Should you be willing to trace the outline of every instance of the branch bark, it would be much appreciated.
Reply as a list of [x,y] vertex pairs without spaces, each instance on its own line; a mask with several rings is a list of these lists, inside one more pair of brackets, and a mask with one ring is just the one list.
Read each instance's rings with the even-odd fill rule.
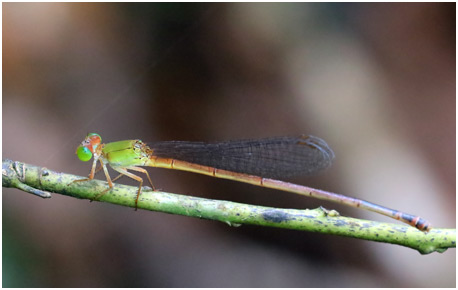
[[[446,229],[434,228],[427,234],[410,226],[399,224],[383,223],[340,216],[336,211],[322,208],[301,210],[295,209],[284,209],[251,205],[225,201],[208,199],[157,191],[152,191],[149,187],[144,187],[138,203],[139,209],[168,213],[219,221],[223,222],[231,226],[237,226],[245,224],[274,227],[323,233],[400,245],[417,250],[422,254],[437,252],[441,253],[450,248],[456,247],[456,229]],[[51,198],[51,192],[82,199],[94,200],[97,195],[108,188],[107,183],[98,180],[69,184],[76,179],[82,179],[83,177],[51,171],[45,168],[10,160],[4,158],[2,166],[2,187],[15,188],[45,198]],[[135,199],[138,187],[116,184],[114,188],[101,197],[98,201],[105,202],[131,207],[135,207]]]

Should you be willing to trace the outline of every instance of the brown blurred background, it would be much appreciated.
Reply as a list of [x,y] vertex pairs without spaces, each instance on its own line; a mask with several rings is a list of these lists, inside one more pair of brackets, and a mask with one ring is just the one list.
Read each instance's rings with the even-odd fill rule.
[[[211,141],[286,135],[311,134],[324,138],[336,153],[335,165],[321,175],[293,179],[294,182],[353,196],[422,216],[438,227],[455,227],[455,162],[456,158],[455,113],[456,91],[455,4],[325,4],[166,4],[4,3],[3,8],[3,157],[74,174],[87,175],[91,165],[79,161],[73,152],[87,132],[98,132],[106,142],[137,138],[147,141],[170,140]],[[5,189],[3,193],[3,287],[455,287],[456,250],[424,256],[408,248],[313,233],[247,226],[235,228],[216,222],[142,211],[55,195],[49,200],[43,200],[17,190]],[[166,191],[267,206],[297,208],[333,207],[344,215],[391,222],[385,217],[291,194],[188,173],[159,169],[148,169],[155,184]],[[135,184],[124,178],[121,183]]]

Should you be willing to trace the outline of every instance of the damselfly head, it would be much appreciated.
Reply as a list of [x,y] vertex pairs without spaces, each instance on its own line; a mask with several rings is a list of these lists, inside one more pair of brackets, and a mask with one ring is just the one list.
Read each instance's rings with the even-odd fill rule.
[[90,160],[97,147],[101,144],[102,139],[101,139],[100,135],[99,135],[95,133],[89,133],[83,141],[78,147],[75,153],[76,153],[78,157],[80,160],[85,162]]

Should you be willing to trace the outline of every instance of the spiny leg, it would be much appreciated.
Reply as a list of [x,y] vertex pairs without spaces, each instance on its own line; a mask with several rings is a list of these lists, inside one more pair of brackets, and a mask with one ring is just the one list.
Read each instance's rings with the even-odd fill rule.
[[[91,169],[91,173],[90,173],[88,178],[81,179],[75,180],[74,180],[67,185],[69,185],[73,183],[74,182],[79,182],[86,181],[94,179],[95,175],[101,170],[102,170],[103,166],[101,164],[94,172],[94,174],[92,174],[92,171]],[[100,162],[101,163],[102,163],[101,159]],[[118,178],[121,176],[116,177]],[[91,174],[92,175],[92,179],[91,176]]]
[[95,170],[94,177],[96,173],[97,174],[101,169],[102,171],[103,166],[101,165]]
[[100,160],[101,166],[102,167],[106,177],[109,187],[109,188],[103,191],[94,198],[94,200],[98,200],[101,197],[108,191],[112,189],[114,187],[111,179],[106,166],[102,161],[103,160]]
[[98,158],[94,158],[94,159],[90,174],[89,174],[88,178],[76,180],[74,180],[67,185],[69,185],[73,183],[88,181],[93,179],[95,175],[95,174],[98,170],[96,171],[95,169],[97,164]]
[[[88,181],[93,179],[96,173],[102,169],[103,169],[104,172],[108,183],[109,184],[109,188],[101,192],[101,193],[94,197],[94,200],[97,200],[107,192],[113,188],[113,184],[110,177],[107,169],[106,166],[101,159],[97,158],[94,158],[94,160],[91,171],[88,177],[88,178],[83,179],[75,180],[69,183],[69,185],[73,183],[80,182]],[[97,161],[100,161],[100,166],[96,170]]]
[[[132,170],[146,174],[147,177],[153,190],[153,191],[157,191],[156,190],[151,180],[147,170],[143,169],[144,168],[134,166],[130,166],[125,169]],[[117,178],[120,177],[119,175]]]
[[136,169],[134,169],[131,167],[114,167],[112,166],[113,169],[118,172],[122,174],[120,175],[125,175],[139,182],[140,183],[139,186],[136,199],[135,202],[135,210],[137,210],[138,200],[141,193],[142,188],[143,180],[142,178],[127,171],[128,169],[132,169],[133,170],[138,169],[138,167],[133,167]]
[[123,176],[125,175],[123,174],[119,174],[116,178],[112,179],[112,182],[114,182]]

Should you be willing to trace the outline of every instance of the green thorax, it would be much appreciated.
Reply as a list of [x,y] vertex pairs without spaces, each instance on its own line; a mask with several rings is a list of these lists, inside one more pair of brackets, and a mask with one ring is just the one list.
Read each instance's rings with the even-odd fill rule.
[[105,144],[102,150],[102,154],[104,159],[112,166],[126,167],[129,166],[143,166],[149,159],[150,154],[151,156],[151,151],[148,146],[139,140],[124,140]]

